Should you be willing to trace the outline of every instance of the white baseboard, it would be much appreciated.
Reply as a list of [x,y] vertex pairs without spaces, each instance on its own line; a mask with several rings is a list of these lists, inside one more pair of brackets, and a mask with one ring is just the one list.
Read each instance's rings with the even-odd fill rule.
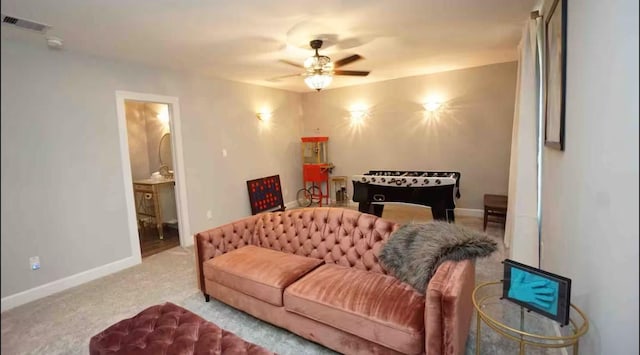
[[[484,215],[484,210],[480,209],[462,208],[454,208],[454,212],[456,216],[460,216],[477,217],[482,218]],[[424,208],[431,209],[431,207],[407,203],[397,202],[389,202],[388,204],[403,205],[407,206],[420,207]],[[355,206],[359,206],[357,202],[350,201],[350,205]]]
[[0,311],[2,312],[27,303],[59,292],[122,270],[140,263],[142,261],[132,256],[88,270],[60,279],[8,296],[4,297],[0,299]]
[[476,217],[483,218],[484,214],[484,210],[483,209],[479,209],[459,208],[455,208],[454,211],[455,214],[461,216]]

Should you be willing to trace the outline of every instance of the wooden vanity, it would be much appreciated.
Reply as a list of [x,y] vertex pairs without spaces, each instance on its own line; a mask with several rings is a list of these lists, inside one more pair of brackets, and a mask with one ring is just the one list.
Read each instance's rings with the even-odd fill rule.
[[167,188],[173,188],[175,181],[174,179],[161,179],[150,178],[133,181],[133,185],[137,219],[139,228],[143,227],[148,223],[152,222],[155,223],[160,240],[164,238],[163,229],[163,214],[162,205],[160,197],[161,190]]

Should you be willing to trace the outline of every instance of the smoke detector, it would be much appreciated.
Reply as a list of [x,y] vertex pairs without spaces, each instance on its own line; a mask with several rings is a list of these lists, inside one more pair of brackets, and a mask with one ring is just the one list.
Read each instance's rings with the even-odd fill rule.
[[48,46],[53,49],[61,49],[63,45],[63,40],[57,37],[47,37],[46,41]]

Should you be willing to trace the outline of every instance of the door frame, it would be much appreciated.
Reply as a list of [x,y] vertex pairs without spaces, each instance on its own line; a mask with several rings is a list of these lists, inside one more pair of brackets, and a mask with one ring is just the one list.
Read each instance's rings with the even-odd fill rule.
[[125,187],[125,197],[127,210],[129,233],[132,256],[136,259],[137,263],[141,263],[141,253],[137,223],[129,150],[125,104],[125,100],[129,100],[165,104],[169,105],[169,124],[171,135],[173,166],[175,182],[176,207],[177,213],[180,244],[182,248],[189,245],[190,228],[186,188],[186,178],[184,165],[179,102],[178,97],[118,90],[115,92],[117,112],[123,179]]

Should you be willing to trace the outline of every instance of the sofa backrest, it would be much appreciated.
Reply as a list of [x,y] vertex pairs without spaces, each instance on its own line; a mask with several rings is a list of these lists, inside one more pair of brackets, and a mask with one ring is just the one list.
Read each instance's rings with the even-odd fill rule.
[[318,207],[287,210],[283,212],[275,212],[259,214],[255,226],[252,244],[262,247],[309,257],[321,259],[328,263],[332,263],[364,270],[383,273],[387,273],[378,262],[378,256],[382,246],[393,232],[399,227],[396,223],[369,214],[365,214],[351,209],[340,208]]
[[198,255],[196,256],[201,263],[222,254],[252,244],[255,227],[258,216],[254,215],[211,229],[198,233],[194,237],[194,241]]

